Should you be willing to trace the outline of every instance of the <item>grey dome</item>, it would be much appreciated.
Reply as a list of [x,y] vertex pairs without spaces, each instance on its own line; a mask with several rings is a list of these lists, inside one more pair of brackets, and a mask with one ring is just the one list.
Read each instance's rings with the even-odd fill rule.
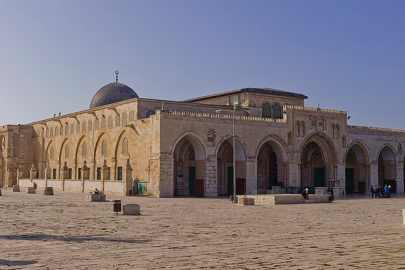
[[97,92],[94,96],[91,102],[90,107],[91,108],[93,108],[113,103],[118,102],[125,100],[139,97],[136,93],[136,92],[126,85],[121,83],[115,82],[106,85],[99,90]]

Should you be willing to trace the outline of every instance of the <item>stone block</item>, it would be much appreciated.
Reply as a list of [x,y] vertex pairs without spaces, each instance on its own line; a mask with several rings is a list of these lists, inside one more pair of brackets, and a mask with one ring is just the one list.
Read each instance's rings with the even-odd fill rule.
[[136,204],[128,204],[123,206],[123,215],[140,215],[140,205]]
[[238,205],[241,206],[250,205],[254,205],[254,198],[239,198],[238,201]]
[[345,196],[345,192],[343,188],[333,188],[333,194],[335,199],[343,199]]
[[54,195],[53,191],[53,187],[46,187],[44,191],[43,195]]
[[13,185],[13,192],[20,192],[20,186],[18,185]]
[[36,192],[37,191],[33,188],[35,187],[28,187],[26,193],[29,194],[35,194]]
[[104,194],[87,194],[86,196],[86,200],[90,202],[105,202],[106,200],[106,195]]

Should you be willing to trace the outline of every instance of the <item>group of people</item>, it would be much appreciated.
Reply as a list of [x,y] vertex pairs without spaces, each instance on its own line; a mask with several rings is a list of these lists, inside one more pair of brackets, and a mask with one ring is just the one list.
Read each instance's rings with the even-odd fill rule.
[[385,187],[383,188],[380,186],[375,185],[374,188],[371,184],[371,190],[372,198],[389,198],[391,197],[390,192],[391,186],[389,185],[385,185]]

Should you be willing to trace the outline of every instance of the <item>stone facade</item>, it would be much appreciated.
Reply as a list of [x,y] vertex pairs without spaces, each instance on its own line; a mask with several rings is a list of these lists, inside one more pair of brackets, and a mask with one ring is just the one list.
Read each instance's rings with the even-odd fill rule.
[[[11,187],[19,182],[23,187],[33,181],[43,186],[52,186],[57,190],[88,192],[95,187],[108,194],[130,194],[136,178],[146,189],[148,194],[159,197],[188,196],[216,196],[233,194],[232,175],[236,172],[236,189],[239,194],[264,194],[274,186],[282,186],[287,193],[298,193],[304,186],[315,187],[341,188],[348,193],[368,193],[371,185],[392,185],[392,192],[404,193],[404,155],[405,131],[347,125],[347,112],[317,108],[304,107],[305,95],[264,88],[247,88],[184,101],[169,101],[134,98],[66,115],[57,116],[25,125],[8,125],[0,127],[0,187]],[[236,168],[233,167],[233,136],[235,132],[235,150]]]

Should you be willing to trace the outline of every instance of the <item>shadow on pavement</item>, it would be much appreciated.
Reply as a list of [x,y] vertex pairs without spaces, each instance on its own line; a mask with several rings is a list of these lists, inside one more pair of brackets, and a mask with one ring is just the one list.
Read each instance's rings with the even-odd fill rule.
[[1,265],[12,266],[21,266],[26,265],[33,264],[37,263],[37,261],[29,260],[23,261],[25,260],[18,260],[14,261],[10,260],[4,260],[0,259],[0,267]]
[[89,241],[115,242],[126,243],[136,244],[137,243],[146,243],[150,241],[146,239],[133,239],[117,238],[101,236],[69,236],[45,235],[41,235],[33,234],[31,235],[0,235],[0,239],[11,240],[16,240],[39,241],[45,241],[50,240],[57,241],[74,242],[81,243]]

